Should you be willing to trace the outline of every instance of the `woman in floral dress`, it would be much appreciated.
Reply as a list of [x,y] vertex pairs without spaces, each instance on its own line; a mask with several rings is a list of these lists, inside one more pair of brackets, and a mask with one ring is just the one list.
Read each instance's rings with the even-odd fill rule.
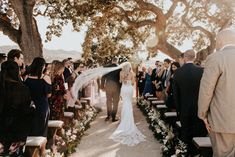
[[50,109],[51,113],[50,115],[50,119],[55,120],[59,120],[63,117],[65,104],[66,102],[65,98],[66,92],[66,90],[64,84],[65,83],[63,75],[64,67],[64,65],[59,61],[53,61],[52,64],[51,78],[52,80],[52,95],[49,102],[50,102]]

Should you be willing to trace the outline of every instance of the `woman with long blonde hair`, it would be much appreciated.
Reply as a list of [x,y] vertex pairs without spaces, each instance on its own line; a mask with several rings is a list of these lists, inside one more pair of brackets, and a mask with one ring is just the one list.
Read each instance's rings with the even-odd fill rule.
[[52,88],[52,93],[49,103],[50,101],[50,111],[51,109],[50,119],[55,120],[61,119],[63,115],[63,110],[65,106],[66,100],[65,101],[66,90],[64,84],[65,83],[63,75],[64,67],[63,63],[59,61],[53,61],[52,64],[51,72]]
[[115,131],[110,137],[110,139],[111,139],[122,144],[125,144],[129,146],[133,146],[143,141],[145,141],[145,137],[138,129],[135,124],[133,114],[132,102],[133,96],[133,92],[134,88],[133,88],[135,77],[133,71],[132,73],[131,63],[127,62],[123,64],[122,70],[120,73],[120,83],[122,83],[121,91],[122,105],[121,117],[121,121],[118,127]]

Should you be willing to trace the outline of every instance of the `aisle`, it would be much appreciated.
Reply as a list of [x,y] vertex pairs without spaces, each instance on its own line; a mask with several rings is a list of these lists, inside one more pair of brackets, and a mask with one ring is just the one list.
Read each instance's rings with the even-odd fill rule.
[[[102,106],[103,110],[98,116],[95,121],[91,123],[91,128],[86,131],[84,136],[82,139],[80,144],[77,149],[75,153],[70,156],[75,157],[161,157],[160,150],[160,144],[154,138],[152,132],[148,129],[148,125],[144,117],[134,103],[133,108],[135,121],[138,128],[146,137],[146,141],[139,144],[133,147],[130,147],[116,143],[109,139],[108,138],[117,127],[119,122],[112,123],[111,121],[107,122],[104,121],[106,114],[106,108]],[[119,108],[118,117],[120,114],[121,106],[120,104]],[[105,99],[106,98],[102,99],[102,103],[105,103]]]

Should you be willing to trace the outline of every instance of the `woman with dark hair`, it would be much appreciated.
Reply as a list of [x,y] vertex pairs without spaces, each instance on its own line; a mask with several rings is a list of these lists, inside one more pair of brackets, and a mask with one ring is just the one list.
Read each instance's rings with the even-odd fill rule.
[[43,71],[45,68],[45,64],[46,64],[44,59],[40,57],[36,57],[38,58],[35,58],[30,66],[29,73],[29,75],[25,82],[25,84],[29,87],[32,99],[34,103],[35,107],[35,109],[33,121],[32,131],[31,135],[36,136],[42,136],[47,137],[47,133],[49,114],[49,108],[48,97],[50,96],[51,92],[51,83],[49,79],[43,77]]
[[11,156],[18,156],[22,152],[22,148],[25,143],[26,139],[30,132],[31,128],[31,112],[30,105],[31,103],[30,92],[27,86],[22,83],[19,76],[19,68],[16,62],[12,61],[6,61],[1,65],[0,82],[0,126],[0,147],[4,146],[4,151],[0,148],[0,154],[6,155],[7,154]]
[[166,106],[171,110],[175,110],[176,108],[175,103],[174,105],[173,94],[173,90],[172,86],[173,84],[173,80],[174,74],[179,67],[180,69],[180,65],[179,62],[173,62],[171,65],[171,69],[170,67],[171,72],[171,76],[169,81],[169,85],[167,85],[166,91],[168,96],[167,97],[166,102]]

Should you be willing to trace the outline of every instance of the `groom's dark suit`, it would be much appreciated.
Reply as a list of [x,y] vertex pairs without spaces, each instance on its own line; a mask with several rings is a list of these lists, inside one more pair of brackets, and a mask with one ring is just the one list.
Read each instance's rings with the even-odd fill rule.
[[189,153],[194,155],[194,151],[192,142],[192,138],[198,136],[205,136],[207,133],[206,129],[202,120],[199,119],[197,115],[198,109],[198,98],[200,82],[202,76],[203,70],[201,67],[197,66],[192,63],[187,63],[182,66],[182,67],[178,69],[174,75],[173,82],[173,93],[176,106],[177,112],[180,118],[181,126],[182,124],[181,133],[181,137],[182,141],[188,144],[188,151]]
[[[118,107],[119,100],[120,94],[121,83],[119,81],[120,73],[120,69],[109,73],[103,76],[101,82],[101,87],[106,90],[107,104],[107,115],[108,117],[112,117],[113,121],[115,121],[115,119]],[[112,64],[108,66],[106,67],[117,67],[117,65],[116,64]]]

